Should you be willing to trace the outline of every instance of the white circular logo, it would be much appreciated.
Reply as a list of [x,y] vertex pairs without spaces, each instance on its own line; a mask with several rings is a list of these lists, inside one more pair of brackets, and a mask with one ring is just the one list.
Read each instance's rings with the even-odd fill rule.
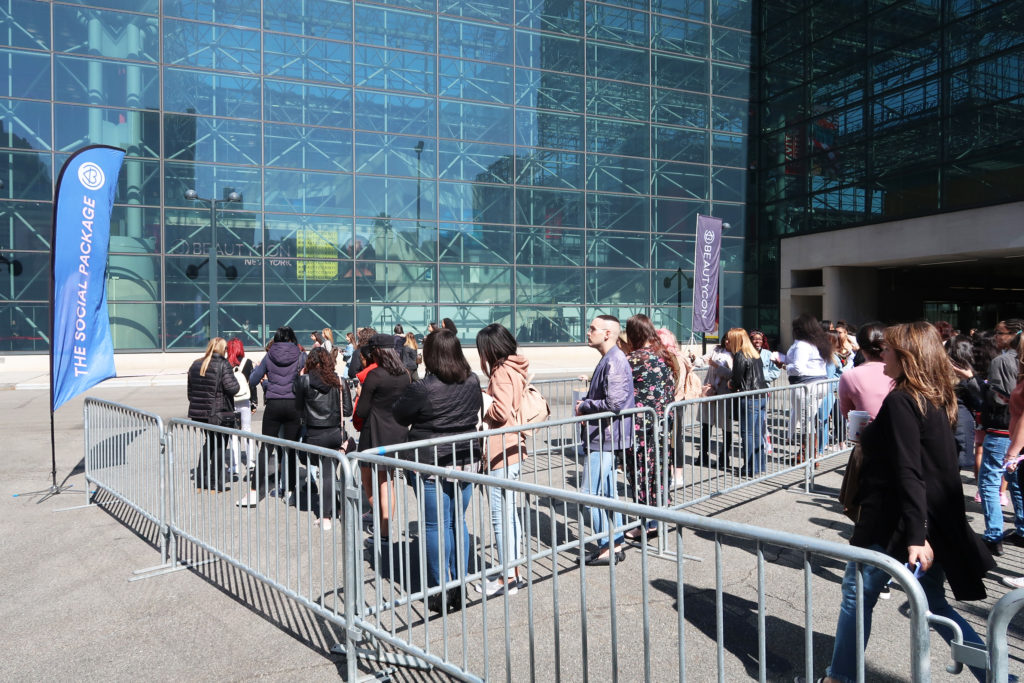
[[711,230],[706,230],[704,234],[704,239],[705,243],[709,244],[713,243],[714,239],[714,232]]
[[90,162],[86,162],[79,167],[78,172],[78,178],[85,188],[92,190],[97,190],[103,186],[105,182],[105,176],[102,170],[97,164]]

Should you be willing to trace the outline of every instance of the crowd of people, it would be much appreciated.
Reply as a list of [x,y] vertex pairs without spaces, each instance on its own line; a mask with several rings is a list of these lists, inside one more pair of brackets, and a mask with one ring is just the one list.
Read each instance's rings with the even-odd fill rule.
[[[814,458],[828,445],[826,423],[842,424],[853,410],[868,415],[854,453],[859,466],[846,511],[856,523],[851,543],[881,550],[918,569],[932,611],[958,621],[968,641],[981,641],[945,601],[943,585],[947,577],[958,600],[985,597],[981,578],[1007,543],[1024,546],[1024,511],[1016,471],[1024,440],[1024,364],[1018,355],[1024,320],[1001,320],[992,332],[961,335],[947,325],[830,324],[802,314],[792,324],[793,343],[785,352],[771,351],[763,331],[731,328],[705,357],[683,349],[673,334],[640,313],[622,323],[612,315],[597,315],[587,329],[587,344],[600,354],[585,394],[572,406],[578,416],[628,411],[626,415],[581,421],[577,452],[583,465],[581,491],[616,499],[620,469],[635,503],[657,505],[665,501],[664,483],[680,481],[684,470],[672,447],[660,462],[658,444],[670,402],[737,392],[736,401],[702,403],[699,464],[710,466],[711,430],[721,430],[719,467],[732,455],[733,439],[740,440],[738,473],[755,477],[765,471],[771,448],[764,391],[785,372],[791,386],[838,377],[838,391],[807,391],[790,409],[791,442],[805,445],[798,458]],[[188,372],[189,417],[195,421],[247,430],[263,394],[262,434],[335,450],[364,451],[437,437],[524,424],[523,404],[530,378],[529,363],[511,332],[497,323],[482,328],[475,338],[485,390],[465,357],[453,322],[447,320],[430,328],[421,343],[398,324],[389,335],[368,327],[346,335],[345,346],[335,345],[331,329],[314,331],[305,350],[290,327],[279,327],[259,364],[248,359],[239,339],[214,338]],[[267,494],[300,497],[299,464],[319,473],[318,492],[312,496],[315,524],[329,530],[337,514],[334,460],[293,448],[255,448],[208,431],[194,475],[197,488],[222,490],[239,478],[249,485],[238,506],[255,507]],[[469,532],[465,519],[473,488],[454,479],[410,475],[405,478],[422,500],[424,543],[429,586],[441,586],[468,573]],[[524,432],[478,440],[396,451],[396,457],[456,470],[474,470],[515,482],[528,455]],[[500,571],[480,587],[490,595],[515,594],[521,586],[520,566],[525,544],[519,504],[513,492],[496,485],[486,490]],[[641,542],[658,531],[656,525],[643,523],[622,534],[622,519],[595,506],[586,515],[598,542],[584,560],[591,566],[623,562],[627,539]],[[834,656],[828,673],[832,680],[851,680],[853,667],[856,569],[846,571]],[[374,524],[379,542],[389,544],[396,480],[366,465],[360,472],[370,510],[363,522]],[[986,528],[980,540],[967,524],[960,469],[974,469]],[[889,592],[886,573],[864,566],[865,640],[870,630],[870,609]],[[428,606],[437,611],[459,608],[462,594],[455,589],[433,595]],[[1015,530],[1004,533],[1002,506],[1013,504]],[[344,429],[348,415],[358,433],[358,443]],[[634,408],[650,408],[657,420],[644,419]],[[358,381],[354,397],[343,377]],[[1006,580],[1012,587],[1024,586],[1024,577]],[[674,470],[661,477],[662,462]]]

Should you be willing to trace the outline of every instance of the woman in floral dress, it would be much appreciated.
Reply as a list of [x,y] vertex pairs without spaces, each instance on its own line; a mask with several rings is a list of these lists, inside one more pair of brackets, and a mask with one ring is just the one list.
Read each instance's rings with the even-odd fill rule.
[[[632,370],[636,407],[653,408],[658,418],[653,421],[640,414],[634,418],[633,450],[626,457],[627,478],[635,501],[640,504],[658,505],[665,469],[673,460],[670,452],[659,464],[657,443],[662,432],[661,422],[665,414],[665,408],[675,397],[675,377],[678,371],[676,358],[662,344],[651,321],[647,316],[640,314],[627,320],[626,333],[630,349],[628,359]],[[645,533],[645,529],[634,529],[626,537],[641,539]],[[651,521],[646,530],[647,534],[656,529],[656,524]]]

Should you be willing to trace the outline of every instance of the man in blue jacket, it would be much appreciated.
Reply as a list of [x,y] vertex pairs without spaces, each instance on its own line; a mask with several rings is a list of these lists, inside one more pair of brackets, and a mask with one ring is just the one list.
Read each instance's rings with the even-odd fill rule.
[[[576,404],[576,415],[621,411],[635,407],[632,372],[626,356],[617,346],[621,328],[619,320],[612,315],[599,315],[590,324],[587,336],[587,344],[601,353],[602,357],[596,367],[586,396]],[[583,488],[588,494],[617,498],[617,485],[615,473],[615,454],[630,446],[633,431],[632,418],[619,416],[582,423],[580,453],[584,455]],[[603,509],[589,508],[592,530],[601,535],[598,541],[598,549],[586,558],[587,565],[609,565],[613,556],[608,546],[608,515]],[[622,534],[615,536],[614,562],[621,562],[626,555],[618,547],[622,540]],[[612,523],[616,529],[621,525],[621,514],[614,513]]]

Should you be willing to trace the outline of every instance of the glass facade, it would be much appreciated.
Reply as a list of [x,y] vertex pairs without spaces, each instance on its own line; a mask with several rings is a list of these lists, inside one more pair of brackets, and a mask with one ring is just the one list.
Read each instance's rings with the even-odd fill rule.
[[[526,344],[579,343],[592,315],[650,313],[656,323],[689,335],[691,290],[677,272],[692,273],[696,214],[711,213],[732,224],[723,248],[726,315],[738,322],[756,284],[756,261],[745,250],[752,8],[747,0],[442,0],[377,3],[335,0],[84,0],[80,2],[0,1],[0,55],[8,77],[0,81],[0,179],[0,352],[47,350],[48,267],[54,178],[68,155],[86,144],[107,143],[128,149],[115,200],[107,287],[116,350],[188,350],[206,345],[211,310],[208,255],[212,241],[218,254],[216,315],[220,333],[259,346],[278,325],[346,331],[364,325],[424,330],[427,322],[452,317],[467,341],[488,322],[502,322]],[[190,189],[211,200],[239,193],[241,202],[218,202],[215,226],[208,205],[184,198]]]
[[1016,0],[764,0],[757,10],[757,89],[753,96],[758,130],[756,186],[751,195],[751,210],[757,218],[760,321],[770,328],[778,319],[779,238],[1013,201],[1024,199],[1024,3]]

